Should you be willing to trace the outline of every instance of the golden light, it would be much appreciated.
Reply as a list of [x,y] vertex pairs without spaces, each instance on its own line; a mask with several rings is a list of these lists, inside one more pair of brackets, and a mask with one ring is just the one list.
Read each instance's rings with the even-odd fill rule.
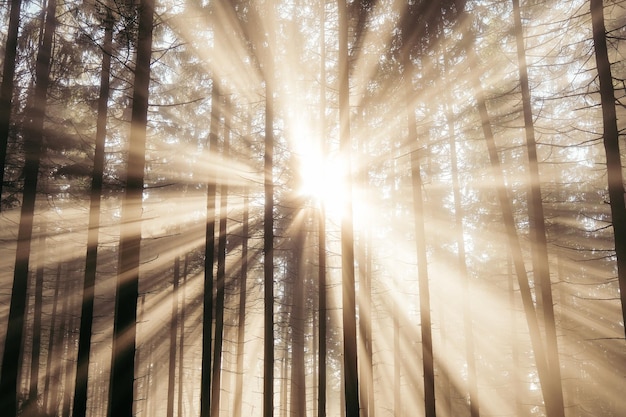
[[333,217],[342,217],[346,204],[350,195],[350,190],[348,185],[345,159],[338,156],[328,156],[326,157],[319,152],[311,152],[302,156],[299,168],[300,180],[299,194],[310,199],[316,207],[324,208],[327,214]]

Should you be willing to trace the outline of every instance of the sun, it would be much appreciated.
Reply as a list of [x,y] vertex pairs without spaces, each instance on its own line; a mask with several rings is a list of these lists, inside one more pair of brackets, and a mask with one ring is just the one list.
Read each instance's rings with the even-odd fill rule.
[[347,167],[345,161],[340,156],[336,155],[324,156],[318,152],[311,152],[301,156],[299,166],[300,181],[299,190],[299,194],[304,197],[310,199],[313,204],[318,208],[323,208],[328,215],[341,217],[345,214],[346,204],[349,200],[351,191],[349,187]]

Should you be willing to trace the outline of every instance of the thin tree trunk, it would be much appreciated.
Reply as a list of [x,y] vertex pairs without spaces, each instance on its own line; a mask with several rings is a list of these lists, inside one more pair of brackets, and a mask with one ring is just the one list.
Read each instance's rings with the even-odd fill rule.
[[[468,371],[467,383],[468,387],[470,414],[471,417],[479,417],[480,415],[475,357],[472,303],[472,288],[467,268],[463,221],[464,217],[464,212],[460,190],[459,173],[459,165],[457,155],[455,135],[452,115],[448,114],[448,126],[450,134],[450,139],[449,144],[450,148],[451,166],[455,219],[455,227],[457,247],[458,270],[462,281],[464,298],[463,305],[463,325],[465,337],[465,352]],[[449,114],[450,110],[447,105],[446,110]]]
[[73,334],[74,324],[74,313],[72,312],[74,303],[73,299],[74,295],[74,285],[69,283],[69,291],[66,296],[68,299],[68,311],[66,312],[65,339],[65,358],[63,392],[62,415],[64,417],[70,417],[71,400],[73,389],[71,388],[72,376],[72,371],[74,367],[74,360],[72,356],[74,344],[74,338]]
[[345,393],[346,417],[359,417],[359,398],[357,352],[355,290],[354,239],[352,212],[351,182],[350,145],[349,73],[348,52],[348,21],[346,0],[338,0],[339,38],[339,100],[340,146],[345,161],[346,188],[348,193],[341,222],[341,248],[343,330]]
[[[264,362],[263,411],[263,417],[269,417],[273,416],[274,400],[273,396],[274,388],[274,299],[274,262],[273,258],[274,246],[274,222],[273,218],[274,200],[273,162],[274,156],[274,108],[273,57],[267,47],[264,63],[265,67],[264,76],[266,85],[265,102],[265,144],[264,167],[264,191],[265,195],[264,216],[264,335]],[[273,13],[272,9],[273,5],[270,4],[270,13]]]
[[[317,417],[326,417],[326,381],[327,377],[326,373],[327,335],[327,310],[326,265],[326,231],[325,225],[326,223],[324,205],[321,203],[318,214],[318,284],[319,288],[318,301],[319,316],[318,321],[318,382]],[[326,153],[326,69],[326,48],[325,44],[326,0],[321,1],[320,22],[320,142],[322,158]]]
[[137,307],[138,295],[142,206],[148,103],[153,24],[155,0],[141,0],[139,7],[139,21],[133,97],[131,130],[125,195],[122,206],[122,226],[119,247],[119,263],[117,276],[113,333],[113,344],[111,364],[110,397],[108,417],[131,417],[133,413],[133,392],[135,360]]
[[[227,179],[222,177],[222,183],[220,187],[220,197],[218,250],[216,292],[215,313],[215,337],[213,367],[212,384],[212,408],[211,417],[219,417],[220,409],[221,377],[222,365],[222,352],[224,333],[224,311],[225,289],[226,259],[227,228],[228,208],[227,204],[228,192],[228,186]],[[230,125],[230,121],[231,109],[226,104],[224,126],[224,133],[222,155],[222,160],[227,161],[229,157]]]
[[[50,388],[50,380],[52,369],[52,359],[54,355],[55,348],[54,341],[56,334],[56,324],[57,316],[58,296],[60,287],[61,267],[60,261],[57,266],[52,309],[48,344],[44,385],[44,389],[43,408],[44,412],[49,412],[49,394],[53,388]],[[56,386],[57,384],[52,383]]]
[[537,298],[538,309],[544,314],[537,314],[542,320],[544,326],[546,339],[546,358],[550,377],[547,388],[549,392],[550,401],[545,404],[553,409],[547,412],[551,416],[564,417],[563,392],[562,388],[555,319],[549,265],[545,221],[540,184],[539,170],[529,83],[519,0],[512,0],[520,80],[523,108],[526,142],[529,164],[530,187],[528,200],[529,206],[529,221],[530,225],[533,274],[540,287],[540,294]]
[[14,89],[14,80],[17,54],[16,53],[17,49],[19,25],[21,6],[22,0],[11,0],[11,8],[6,36],[7,36],[4,52],[4,57],[2,79],[2,83],[0,87],[0,212],[2,209],[1,199],[3,189],[5,165],[8,143],[12,100]]
[[[178,295],[180,272],[180,256],[176,255],[174,262],[174,267],[173,288],[171,296],[172,300],[171,312],[170,331],[169,364],[168,375],[167,408],[167,417],[173,417],[174,413],[174,408],[176,373],[176,352],[178,321]],[[179,374],[179,381],[182,382],[182,379]]]
[[[626,209],[625,194],[623,182],[619,143],[619,132],[617,126],[617,119],[611,65],[608,57],[602,0],[590,0],[595,55],[599,81],[603,120],[603,140],[606,156],[608,179],[608,186],[612,220],[614,235],[620,298],[622,306],[622,323],[626,323]],[[624,330],[626,335],[626,324]]]
[[189,254],[185,253],[184,258],[183,275],[183,279],[181,295],[180,318],[180,328],[178,368],[179,382],[178,387],[177,417],[184,417],[183,400],[183,389],[185,380],[184,363],[185,332],[185,321],[186,311],[185,307],[186,301],[186,290],[189,259]]
[[241,417],[241,413],[243,397],[243,384],[244,362],[245,340],[245,326],[246,304],[247,281],[248,265],[248,246],[249,224],[249,190],[247,186],[244,188],[243,195],[242,244],[241,266],[239,292],[238,324],[237,341],[237,365],[233,417]]
[[48,1],[43,40],[37,54],[35,80],[35,88],[33,106],[29,110],[29,119],[24,140],[25,161],[24,170],[24,190],[18,232],[14,274],[5,343],[0,374],[0,408],[6,416],[17,416],[18,375],[20,364],[20,354],[22,349],[27,298],[28,272],[30,257],[30,250],[40,161],[43,153],[43,133],[48,91],[53,36],[56,28],[56,0]]
[[[207,214],[205,240],[203,305],[202,350],[200,412],[200,417],[209,417],[211,410],[211,361],[213,306],[213,292],[215,249],[215,227],[216,205],[216,176],[211,174],[207,180]],[[211,122],[209,136],[209,158],[217,158],[218,130],[220,119],[220,113],[218,81],[215,76],[213,82],[211,100]]]
[[107,7],[107,15],[104,21],[104,36],[98,108],[93,169],[91,185],[89,219],[85,268],[85,273],[82,296],[82,301],[76,370],[75,391],[72,413],[74,417],[86,417],[86,412],[89,372],[89,362],[93,316],[98,244],[98,237],[100,222],[100,209],[103,179],[105,150],[106,126],[108,109],[109,89],[112,47],[113,23],[112,12]]
[[304,314],[304,279],[305,275],[304,254],[304,219],[302,223],[295,225],[297,229],[295,239],[295,271],[291,319],[292,343],[291,398],[290,415],[294,417],[306,417],[306,401],[304,359],[304,329],[305,325]]
[[30,379],[29,395],[24,415],[29,415],[29,413],[39,413],[39,408],[38,400],[39,382],[40,356],[42,304],[43,292],[43,283],[46,258],[45,254],[47,226],[47,220],[43,219],[40,225],[38,251],[37,268],[35,276],[33,332],[32,341]]
[[[61,358],[66,357],[66,351],[65,346],[67,339],[67,321],[69,317],[69,303],[71,286],[69,281],[66,277],[62,294],[63,301],[60,314],[61,321],[60,325],[59,334],[58,347],[56,347],[55,352]],[[57,417],[60,406],[64,404],[59,402],[59,392],[61,385],[62,370],[63,361],[61,360],[56,363],[53,373],[54,382],[51,389],[52,405],[51,413]]]
[[393,322],[393,359],[394,363],[393,380],[393,390],[394,394],[393,405],[393,415],[396,417],[402,417],[403,415],[401,399],[401,383],[402,355],[400,347],[400,337],[401,337],[399,321],[400,313],[398,303],[393,303],[393,310],[392,314]]
[[[518,238],[511,203],[508,196],[503,174],[488,113],[483,90],[475,66],[476,56],[471,44],[467,44],[467,48],[470,72],[474,78],[472,81],[482,128],[486,143],[497,195],[501,208],[507,241],[510,249],[514,267],[518,281],[523,306],[529,330],[531,343],[535,357],[538,374],[547,413],[554,409],[549,404],[552,400],[548,389],[550,376],[547,362],[529,282],[524,263],[521,246]],[[553,417],[549,413],[547,417]]]
[[[415,222],[415,232],[418,272],[420,311],[420,323],[422,342],[422,357],[424,372],[424,387],[425,417],[436,417],[435,402],[434,364],[431,323],[430,295],[425,234],[422,184],[418,151],[414,150],[410,155],[413,196],[413,206]],[[414,145],[417,141],[417,131],[414,110],[411,105],[409,95],[413,90],[410,71],[406,69],[404,75],[407,107],[408,133],[409,143]]]

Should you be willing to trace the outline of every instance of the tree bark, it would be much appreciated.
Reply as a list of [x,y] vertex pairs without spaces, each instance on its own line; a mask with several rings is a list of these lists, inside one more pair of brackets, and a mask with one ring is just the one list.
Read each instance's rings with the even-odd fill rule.
[[[215,333],[214,356],[212,382],[212,397],[211,401],[212,407],[211,417],[219,417],[220,409],[221,376],[222,360],[222,352],[224,333],[224,313],[225,291],[226,259],[227,227],[227,210],[228,186],[227,179],[222,176],[220,190],[219,230],[218,243],[217,275],[216,288],[215,317]],[[227,162],[229,157],[230,121],[231,109],[227,105],[224,112],[224,131],[222,155],[222,160]]]
[[56,27],[56,0],[49,0],[47,7],[43,40],[37,54],[35,76],[35,88],[33,105],[28,111],[28,118],[24,141],[25,161],[23,173],[24,177],[24,190],[18,232],[14,274],[5,343],[0,374],[0,408],[6,416],[16,416],[18,411],[17,406],[19,361],[22,348],[27,297],[28,272],[30,257],[30,251],[39,169],[43,150],[44,118],[46,111],[53,38]]
[[186,311],[185,307],[186,301],[186,290],[188,270],[189,260],[189,254],[185,253],[184,257],[183,278],[180,307],[180,332],[178,352],[178,372],[179,378],[178,389],[177,416],[181,417],[184,415],[183,402],[183,390],[185,381],[184,362],[185,334],[185,323]]
[[[49,401],[50,393],[52,390],[50,387],[50,382],[52,367],[52,359],[54,355],[55,347],[54,342],[56,334],[57,307],[59,298],[58,296],[60,288],[61,266],[61,262],[57,266],[53,299],[49,337],[47,350],[46,369],[45,370],[43,408],[44,412],[50,412]],[[58,385],[53,383],[53,386]]]
[[[170,329],[169,363],[168,376],[167,407],[166,412],[168,417],[173,417],[174,413],[174,408],[176,373],[176,353],[178,322],[178,294],[180,274],[180,256],[177,254],[174,261],[174,267],[173,286],[171,298],[172,298],[171,312]],[[182,383],[182,379],[179,375],[179,383]]]
[[42,219],[40,226],[37,262],[37,268],[35,276],[33,329],[31,359],[30,378],[29,397],[25,406],[24,415],[28,415],[39,412],[38,396],[39,386],[39,380],[41,340],[41,326],[42,308],[43,288],[44,274],[46,259],[45,252],[46,243],[47,223],[47,219]]
[[547,413],[554,416],[564,416],[564,408],[555,319],[549,265],[545,223],[539,173],[532,107],[524,40],[519,0],[512,0],[521,91],[522,97],[526,146],[529,162],[529,176],[530,184],[528,204],[533,272],[535,280],[539,283],[540,291],[537,300],[538,307],[543,314],[537,314],[544,326],[546,341],[546,358],[550,377],[547,388],[549,392],[550,400],[545,404],[553,409]]
[[359,417],[359,398],[357,354],[355,283],[354,246],[354,237],[352,213],[352,186],[351,182],[350,145],[351,141],[350,134],[348,39],[348,21],[346,0],[338,0],[339,40],[339,109],[340,131],[340,147],[345,164],[346,186],[348,194],[342,215],[341,226],[341,249],[342,293],[344,364],[345,386],[345,401],[346,417]]
[[[215,232],[216,198],[217,185],[215,175],[211,174],[207,180],[207,214],[205,238],[203,311],[201,380],[200,417],[209,417],[211,410],[211,359],[213,307],[213,289],[215,254]],[[209,136],[209,156],[212,161],[217,156],[218,130],[220,119],[219,90],[217,77],[214,77],[211,98],[211,122]]]
[[[523,259],[523,255],[516,228],[511,203],[508,197],[507,190],[498,153],[496,148],[494,135],[492,130],[483,89],[475,66],[476,56],[470,43],[467,46],[468,58],[470,62],[469,68],[473,78],[473,85],[483,133],[486,143],[497,195],[501,208],[506,237],[510,250],[514,268],[518,281],[522,303],[529,329],[531,343],[535,357],[538,374],[540,381],[543,397],[546,404],[546,413],[554,409],[550,404],[552,400],[548,389],[550,376],[547,361],[528,278]],[[549,413],[547,417],[553,417]]]
[[17,49],[19,25],[22,0],[11,0],[11,9],[9,17],[9,22],[7,30],[7,36],[4,53],[2,81],[0,88],[0,212],[2,208],[1,200],[4,182],[5,163],[7,152],[9,132],[12,100],[14,89],[14,80],[17,54],[16,53]]
[[[319,316],[318,321],[318,385],[317,408],[317,417],[326,417],[326,382],[327,326],[326,259],[326,224],[325,211],[322,203],[320,205],[318,215],[318,284],[319,288],[318,301]],[[320,4],[320,142],[322,158],[326,153],[326,71],[326,38],[325,34],[326,10],[326,1],[324,0]]]
[[243,207],[242,230],[242,243],[241,270],[240,274],[238,318],[237,345],[237,365],[235,389],[234,408],[233,417],[241,417],[243,394],[244,353],[245,351],[245,326],[246,304],[247,281],[248,265],[248,246],[249,224],[249,190],[246,185],[243,192]]
[[304,292],[305,263],[304,254],[304,226],[303,221],[293,226],[297,229],[294,244],[295,272],[291,318],[292,343],[291,392],[290,416],[295,417],[306,417],[306,395],[304,353],[304,333],[305,329],[304,308],[305,303]]
[[614,236],[620,297],[622,308],[622,321],[626,336],[626,211],[625,194],[622,176],[622,167],[621,162],[614,91],[611,65],[608,56],[602,0],[590,0],[595,57],[600,87],[600,92],[603,120],[603,140],[606,156],[609,195]]
[[84,282],[82,292],[82,301],[76,369],[75,390],[72,413],[74,417],[86,417],[86,412],[89,372],[89,363],[93,317],[96,274],[100,219],[100,209],[103,179],[105,152],[106,126],[108,110],[109,88],[112,49],[113,21],[112,12],[107,8],[107,15],[104,21],[104,36],[99,94],[93,170],[91,184],[89,218]]
[[[274,73],[273,57],[269,48],[266,49],[264,76],[266,85],[265,102],[265,143],[264,166],[264,192],[265,196],[264,213],[264,242],[263,246],[264,256],[264,369],[263,374],[264,378],[263,395],[263,417],[269,417],[273,416],[274,400],[273,396],[274,388],[274,276],[274,262],[273,258],[274,250],[274,222],[273,218],[274,202],[274,186],[273,171],[274,149],[274,97],[274,85],[273,81]],[[272,4],[268,13],[272,13]]]
[[[424,372],[424,387],[425,417],[436,417],[435,402],[433,343],[432,340],[430,295],[425,235],[422,185],[418,152],[414,150],[411,154],[411,172],[413,195],[413,206],[415,221],[415,232],[418,272],[420,311],[420,323],[422,343],[422,357]],[[417,135],[414,112],[411,106],[408,106],[409,142],[415,144],[417,140]],[[406,81],[411,88],[406,91],[412,91],[409,74],[405,73]]]
[[136,337],[136,327],[140,255],[142,206],[149,86],[153,25],[155,0],[141,0],[139,6],[139,22],[133,96],[131,129],[125,194],[122,206],[122,228],[119,246],[119,261],[116,286],[115,309],[113,329],[113,342],[108,417],[131,417],[133,413],[133,395]]

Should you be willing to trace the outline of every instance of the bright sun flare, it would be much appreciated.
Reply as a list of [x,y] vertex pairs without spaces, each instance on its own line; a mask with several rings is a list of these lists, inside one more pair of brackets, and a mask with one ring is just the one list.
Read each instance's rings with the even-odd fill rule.
[[300,187],[300,194],[311,199],[317,207],[321,207],[325,209],[328,214],[336,216],[342,215],[350,192],[347,182],[347,175],[344,162],[340,157],[324,157],[316,152],[312,154],[304,155],[301,160],[300,167],[301,182]]

